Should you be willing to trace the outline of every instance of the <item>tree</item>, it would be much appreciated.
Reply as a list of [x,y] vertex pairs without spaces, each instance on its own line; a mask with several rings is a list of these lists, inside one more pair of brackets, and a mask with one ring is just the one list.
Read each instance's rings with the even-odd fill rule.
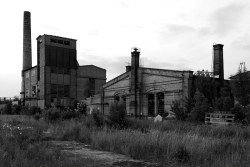
[[246,106],[250,104],[250,74],[245,67],[241,70],[240,68],[238,71],[235,75],[231,76],[230,87],[231,85],[232,92],[235,98],[241,105]]
[[210,106],[209,106],[207,98],[197,89],[197,91],[195,93],[194,98],[195,104],[194,108],[191,111],[188,117],[189,117],[188,119],[192,121],[198,121],[196,122],[204,121],[205,117],[205,113],[207,112],[211,112]]
[[5,106],[4,109],[4,114],[12,114],[12,102],[10,101],[8,101]]
[[194,81],[193,90],[193,94],[196,93],[197,88],[198,90],[198,91],[204,95],[207,98],[208,102],[208,103],[212,104],[212,102],[217,96],[218,98],[219,83],[216,79],[209,76],[205,76],[201,75],[196,77]]

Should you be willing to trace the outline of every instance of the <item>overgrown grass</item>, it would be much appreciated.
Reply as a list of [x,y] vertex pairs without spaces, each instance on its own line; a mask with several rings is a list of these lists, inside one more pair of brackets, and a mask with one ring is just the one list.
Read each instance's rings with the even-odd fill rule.
[[[39,144],[42,137],[40,134],[42,129],[48,131],[52,140],[72,140],[91,144],[92,147],[97,149],[111,151],[129,156],[136,159],[141,159],[146,161],[159,162],[168,166],[227,166],[249,166],[250,162],[250,127],[243,127],[239,125],[215,127],[216,126],[199,125],[191,123],[175,121],[171,121],[156,123],[149,120],[140,120],[128,119],[128,128],[124,129],[115,129],[108,126],[100,127],[95,124],[95,120],[91,116],[83,117],[75,119],[60,121],[52,123],[48,123],[41,120],[37,121],[28,119],[23,121],[15,120],[10,121],[14,125],[25,123],[31,125],[38,125],[34,128],[38,130],[32,135],[22,141],[28,141],[34,145],[24,147],[31,151],[39,147],[42,152],[47,147]],[[10,155],[16,155],[20,154],[20,158],[25,157],[27,152],[23,154],[17,151],[22,150],[20,143],[15,145],[15,154],[12,154],[13,150],[3,151],[2,146],[0,150],[0,160],[6,152]],[[51,152],[54,161],[50,163],[59,166],[55,163],[61,164],[56,152]],[[45,161],[47,153],[40,152],[41,158]],[[23,158],[31,163],[33,162],[33,159]],[[18,143],[17,136],[13,141]],[[20,162],[17,157],[15,163]],[[68,161],[62,164],[72,163]],[[1,140],[8,141],[2,137]],[[48,162],[53,161],[49,159]],[[43,165],[47,166],[48,164]]]

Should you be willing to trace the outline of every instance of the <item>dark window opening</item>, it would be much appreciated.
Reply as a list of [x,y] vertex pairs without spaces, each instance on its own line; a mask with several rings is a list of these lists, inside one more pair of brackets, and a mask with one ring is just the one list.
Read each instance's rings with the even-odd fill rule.
[[155,114],[154,107],[155,103],[154,98],[154,94],[148,94],[148,115],[150,116],[154,116]]
[[70,69],[64,68],[64,74],[68,74],[69,76],[70,73]]
[[57,39],[50,38],[52,39],[49,40],[53,43],[57,43]]
[[64,97],[69,97],[70,88],[69,85],[64,85]]
[[51,98],[57,98],[57,85],[55,84],[51,84]]
[[51,66],[51,73],[57,73],[57,67]]
[[57,41],[59,44],[63,44],[63,40],[59,40]]
[[70,42],[68,41],[64,41],[65,46],[66,45],[70,45]]
[[64,87],[63,85],[58,85],[58,98],[62,98],[64,95],[64,89],[63,91]]
[[164,111],[164,93],[160,92],[158,93],[157,94],[157,100],[158,106],[157,104],[158,108],[158,114],[163,115]]
[[120,98],[117,94],[114,98],[114,102],[118,103],[120,100]]
[[124,95],[122,95],[122,99],[124,103],[125,105],[126,103],[126,96]]
[[63,68],[58,68],[58,74],[63,74]]

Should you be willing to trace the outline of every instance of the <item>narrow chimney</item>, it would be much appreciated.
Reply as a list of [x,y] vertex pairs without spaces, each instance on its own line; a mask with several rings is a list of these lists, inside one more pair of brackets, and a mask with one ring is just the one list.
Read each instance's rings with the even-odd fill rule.
[[131,60],[130,75],[131,73],[130,80],[130,113],[132,113],[136,116],[135,117],[139,116],[139,113],[138,108],[139,110],[138,103],[138,99],[137,97],[139,92],[138,87],[138,80],[139,62],[140,50],[137,48],[132,48],[131,55]]
[[26,11],[24,11],[23,29],[23,70],[24,70],[28,69],[32,67],[32,58],[31,41],[31,16],[30,12]]
[[214,76],[218,76],[219,74],[219,78],[221,85],[223,85],[224,77],[224,69],[223,54],[223,46],[225,45],[219,44],[215,44],[217,45],[213,45],[213,50],[214,54],[213,61],[213,72]]

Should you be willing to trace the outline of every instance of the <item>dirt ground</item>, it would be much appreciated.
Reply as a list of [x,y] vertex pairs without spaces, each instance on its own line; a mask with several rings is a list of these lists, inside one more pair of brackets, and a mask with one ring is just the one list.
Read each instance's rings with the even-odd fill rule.
[[81,160],[82,159],[90,159],[96,161],[97,163],[107,167],[109,166],[122,167],[129,167],[127,166],[136,167],[162,167],[161,165],[137,160],[133,160],[133,159],[124,155],[112,153],[113,152],[102,151],[91,149],[89,145],[84,144],[73,141],[48,141],[49,147],[51,149],[59,149],[71,159],[77,161]]

